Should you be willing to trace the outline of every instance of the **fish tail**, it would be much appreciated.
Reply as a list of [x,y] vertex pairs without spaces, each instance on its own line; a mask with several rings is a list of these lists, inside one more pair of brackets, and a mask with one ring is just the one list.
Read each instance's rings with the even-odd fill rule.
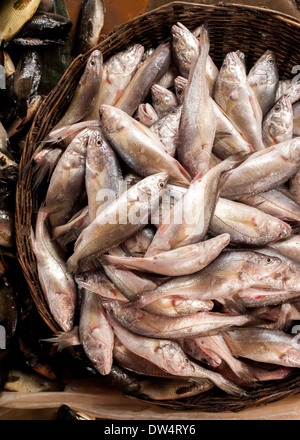
[[42,340],[40,341],[53,343],[58,349],[58,351],[61,351],[66,348],[77,345],[81,345],[81,343],[79,337],[78,326],[75,326],[73,329],[67,332],[61,332],[59,333],[55,336],[51,338],[40,339]]

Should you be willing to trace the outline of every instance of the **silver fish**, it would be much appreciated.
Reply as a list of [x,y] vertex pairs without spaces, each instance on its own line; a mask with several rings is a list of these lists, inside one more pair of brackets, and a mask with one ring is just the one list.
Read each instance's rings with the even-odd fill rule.
[[283,187],[279,189],[272,189],[263,193],[247,196],[242,197],[238,200],[246,204],[254,207],[265,213],[278,218],[284,221],[300,221],[300,206],[293,199],[290,195]]
[[45,147],[36,154],[35,154],[33,158],[35,163],[34,166],[34,184],[32,188],[37,189],[46,176],[50,176],[53,170],[56,166],[64,151],[60,148]]
[[174,86],[177,99],[179,105],[182,105],[184,100],[185,93],[188,82],[189,81],[185,78],[181,76],[179,76],[175,78],[174,82]]
[[228,177],[227,172],[239,164],[241,158],[233,156],[227,159],[211,169],[201,179],[201,175],[195,178],[182,198],[175,204],[170,217],[164,218],[162,223],[156,233],[145,255],[147,257],[153,257],[158,254],[203,240],[208,230],[219,195],[220,189],[224,182]]
[[174,81],[175,79],[178,75],[178,71],[176,67],[172,62],[169,67],[167,71],[157,82],[157,84],[165,88],[170,89],[174,86]]
[[118,108],[106,105],[100,106],[100,116],[102,123],[102,127],[104,134],[112,146],[118,154],[128,166],[142,176],[148,176],[155,173],[162,172],[167,172],[172,181],[187,187],[190,182],[190,178],[187,172],[178,161],[164,151],[164,147],[155,133]]
[[[188,78],[191,70],[192,70],[195,62],[199,55],[200,48],[199,47],[199,41],[204,30],[203,26],[199,27],[192,32],[181,23],[177,23],[176,25],[173,25],[171,30],[172,36],[172,54],[176,65],[180,73],[183,77]],[[212,94],[214,84],[219,72],[216,66],[209,55],[208,57],[206,67],[206,75],[210,92]]]
[[215,359],[214,365],[215,367],[220,365],[222,361],[226,362],[226,363],[237,376],[241,378],[247,383],[251,383],[253,380],[251,373],[251,371],[246,364],[235,358],[230,351],[221,333],[215,335],[207,336],[191,339],[187,339],[183,341],[183,348],[185,352],[196,359],[198,351],[202,350],[210,357],[211,355],[213,362]]
[[214,88],[214,98],[217,103],[227,115],[236,129],[240,132],[243,137],[252,147],[256,151],[264,149],[262,138],[262,111],[255,94],[248,82],[245,67],[239,57],[235,52],[230,52],[225,58]]
[[271,50],[267,50],[256,62],[248,74],[247,78],[250,85],[254,91],[259,103],[264,116],[270,111],[273,106],[279,82],[279,74],[276,59],[275,53]]
[[152,377],[164,377],[162,378],[170,377],[174,377],[169,374],[145,358],[137,355],[129,350],[126,346],[122,344],[115,335],[113,354],[114,361],[116,361],[119,366],[135,373]]
[[213,99],[212,101],[213,107],[216,120],[216,133],[215,137],[212,152],[222,159],[225,159],[231,155],[240,153],[241,154],[248,154],[254,151],[252,147],[241,135],[238,131],[233,125],[225,113],[218,105]]
[[69,268],[74,272],[78,272],[78,267],[80,260],[93,258],[98,255],[119,244],[144,227],[148,222],[148,218],[151,211],[158,202],[159,197],[167,182],[169,176],[165,173],[158,173],[144,179],[124,193],[116,200],[109,204],[81,234],[76,242],[74,252],[68,261]]
[[39,279],[46,299],[52,315],[56,321],[65,332],[69,331],[73,328],[74,317],[77,300],[77,287],[72,275],[68,270],[65,260],[61,257],[56,245],[52,239],[49,232],[49,225],[47,224],[48,214],[44,208],[40,208],[38,212],[35,233],[32,232],[31,239],[32,246],[37,260],[37,267]]
[[164,147],[164,150],[173,157],[176,155],[179,139],[179,128],[180,120],[181,116],[182,106],[179,106],[162,118],[153,123],[149,129],[158,135],[160,140]]
[[127,303],[125,307],[123,302],[107,300],[103,300],[103,307],[125,327],[135,333],[152,338],[156,338],[177,339],[193,337],[215,333],[236,326],[242,326],[250,323],[254,320],[251,316],[243,315],[233,315],[214,312],[202,312],[190,315],[174,317],[162,316],[156,315],[132,306]]
[[88,128],[74,138],[61,157],[52,174],[49,184],[46,196],[46,208],[50,214],[49,218],[52,226],[57,226],[65,224],[72,216],[74,206],[82,192],[82,188],[84,184],[86,163],[86,156],[88,140],[90,134]]
[[162,118],[177,108],[178,104],[177,102],[176,95],[170,90],[163,87],[158,84],[154,84],[151,88],[151,92],[152,104],[159,118]]
[[221,198],[219,198],[210,224],[209,231],[210,235],[217,235],[227,233],[230,235],[230,242],[234,244],[250,246],[263,246],[287,237],[291,234],[291,228],[288,224],[277,218],[265,213],[258,209],[241,203]]
[[79,327],[79,335],[81,343],[86,354],[95,368],[99,371],[101,375],[106,375],[110,373],[112,365],[113,359],[114,334],[113,330],[106,317],[105,311],[102,306],[100,296],[93,293],[87,290],[83,290],[81,297],[81,301]]
[[300,362],[300,355],[297,343],[295,344],[293,336],[280,331],[257,328],[244,328],[226,332],[224,332],[223,336],[229,348],[234,356],[239,356],[261,362],[268,363],[290,367],[294,367],[299,368]]
[[281,254],[293,260],[299,264],[300,264],[300,236],[298,233],[297,235],[293,235],[277,242],[275,243],[271,243],[267,246],[276,250]]
[[106,255],[102,256],[102,261],[113,264],[119,267],[126,267],[130,269],[148,272],[169,276],[179,276],[194,273],[202,269],[212,262],[230,242],[230,238],[229,234],[224,234],[206,241],[186,246],[173,250],[159,254],[153,257],[121,257]]
[[297,299],[299,296],[299,292],[291,292],[287,290],[265,289],[252,287],[247,289],[243,290],[236,295],[233,299],[235,301],[241,302],[244,307],[249,308],[254,308],[270,306],[276,306],[284,303],[291,300]]
[[91,270],[77,274],[75,277],[75,281],[79,286],[88,291],[99,295],[104,298],[115,299],[126,302],[126,298],[110,281],[102,270],[99,269],[95,270]]
[[144,53],[144,47],[139,44],[134,44],[125,50],[117,53],[104,62],[103,69],[102,78],[97,98],[93,107],[85,119],[95,119],[99,120],[99,109],[100,105],[105,104],[114,106],[120,98],[127,87],[136,71]]
[[152,85],[156,83],[166,72],[170,66],[171,58],[171,51],[169,43],[162,43],[149,55],[139,68],[123,93],[116,103],[115,106],[132,116],[140,104],[144,102],[150,90]]
[[103,67],[103,58],[102,53],[98,50],[94,50],[87,61],[87,63],[71,102],[63,116],[51,131],[82,121],[87,116],[95,104],[98,94],[101,82]]
[[285,182],[297,172],[300,162],[300,138],[295,139],[278,144],[254,153],[232,172],[227,180],[221,190],[221,197],[227,198],[231,198],[248,194],[258,194],[276,188]]
[[178,295],[189,298],[198,298],[204,300],[218,300],[227,297],[236,292],[254,285],[259,286],[261,283],[264,287],[268,275],[273,274],[282,264],[282,260],[277,257],[266,255],[262,253],[250,251],[226,251],[220,255],[208,266],[195,274],[174,278],[166,282],[152,291],[144,292],[136,296],[135,300],[130,303],[138,307],[143,307],[158,299],[175,295]]
[[200,54],[190,75],[183,103],[179,131],[178,157],[180,162],[186,169],[193,178],[200,172],[203,174],[208,171],[212,148],[214,141],[216,130],[216,121],[210,96],[206,78],[205,69],[210,45],[207,32],[205,29],[200,40]]
[[288,96],[283,96],[271,109],[267,114],[264,119],[262,128],[263,132],[263,140],[265,147],[269,147],[276,144],[289,140],[293,139],[293,110],[292,105],[290,100]]
[[121,326],[110,314],[109,320],[118,339],[131,351],[137,355],[147,359],[165,371],[176,376],[187,377],[195,379],[195,380],[204,378],[209,380],[222,389],[230,394],[237,395],[242,395],[246,393],[243,390],[217,373],[208,370],[190,361],[177,343],[164,339],[159,339],[147,338],[137,335]]
[[85,187],[87,194],[90,219],[91,223],[106,205],[105,201],[107,196],[113,196],[115,200],[120,196],[123,191],[123,177],[118,160],[114,152],[110,146],[106,141],[100,129],[90,129],[86,157]]
[[[149,290],[153,290],[166,280],[152,277],[146,277],[145,274],[138,274],[129,270],[120,269],[116,266],[108,264],[102,263],[102,267],[107,275],[113,283],[124,295],[128,299],[133,299],[136,294]],[[163,298],[152,303],[145,307],[146,311],[160,315],[169,316],[181,316],[199,312],[202,311],[211,311],[215,304],[211,301],[204,301],[197,299],[188,299],[177,296]],[[123,257],[126,255],[119,246],[109,251],[109,255]],[[95,284],[88,286],[91,290],[98,289],[98,282],[97,275],[95,272]]]

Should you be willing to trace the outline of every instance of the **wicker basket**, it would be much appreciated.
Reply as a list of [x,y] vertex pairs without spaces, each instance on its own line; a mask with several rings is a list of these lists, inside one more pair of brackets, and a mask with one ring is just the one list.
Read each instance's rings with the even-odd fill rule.
[[[174,2],[142,15],[116,28],[98,47],[102,51],[104,59],[134,43],[140,43],[146,47],[154,46],[170,37],[170,29],[173,24],[179,21],[191,29],[206,21],[209,30],[211,42],[211,55],[219,68],[225,54],[230,51],[239,49],[247,53],[247,61],[250,67],[267,49],[275,50],[281,78],[288,78],[292,76],[292,68],[300,63],[298,52],[300,41],[300,22],[289,16],[263,8],[248,7],[237,5],[200,5],[178,2]],[[45,301],[38,279],[35,257],[31,247],[30,238],[31,227],[34,226],[38,207],[45,195],[41,189],[38,194],[32,191],[33,172],[28,164],[32,155],[39,143],[48,133],[64,113],[72,97],[90,52],[76,58],[59,83],[42,104],[32,124],[21,159],[16,198],[16,236],[18,257],[31,293],[40,314],[53,332],[57,333],[59,329],[52,317]],[[230,410],[236,411],[278,400],[300,391],[300,376],[280,382],[269,382],[255,387],[246,398],[231,397],[216,388],[209,392],[195,397],[169,402],[151,402],[174,409],[183,410],[197,409],[202,411],[217,412]]]

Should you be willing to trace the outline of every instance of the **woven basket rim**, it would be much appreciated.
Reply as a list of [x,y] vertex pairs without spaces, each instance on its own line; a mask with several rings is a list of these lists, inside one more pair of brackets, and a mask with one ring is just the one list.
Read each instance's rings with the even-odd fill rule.
[[[28,179],[24,170],[24,165],[26,165],[26,153],[35,138],[35,131],[40,120],[40,116],[47,107],[52,111],[56,112],[48,106],[52,98],[56,96],[56,92],[61,94],[61,87],[68,83],[68,75],[75,69],[81,69],[92,51],[106,46],[111,47],[110,42],[112,37],[128,30],[135,23],[146,17],[171,10],[174,11],[174,8],[182,6],[193,10],[218,11],[234,10],[238,15],[238,11],[244,11],[259,12],[281,21],[285,24],[294,25],[300,29],[300,21],[286,14],[275,11],[267,8],[243,5],[231,3],[229,4],[205,5],[186,2],[174,1],[153,10],[146,12],[127,22],[115,27],[105,39],[97,46],[86,53],[78,56],[72,62],[57,85],[44,100],[34,118],[27,136],[23,154],[20,163],[20,170],[16,194],[16,205],[15,214],[17,255],[31,293],[33,294],[32,287],[34,277],[32,278],[34,271],[29,265],[30,261],[26,260],[27,254],[23,254],[23,250],[26,245],[22,246],[23,241],[26,240],[26,230],[23,232],[23,226],[28,227],[28,224],[22,225],[22,215],[20,202],[22,199],[22,191],[23,179]],[[282,394],[278,393],[269,393],[265,398],[260,400],[254,397],[246,403],[250,406],[256,406],[261,403],[266,403],[276,399],[278,394],[280,399]],[[290,394],[294,394],[300,392],[300,378],[292,382],[291,389],[284,391],[284,397]],[[50,327],[42,310],[34,299],[39,312],[53,332],[56,333],[61,330],[55,327]],[[231,401],[233,410],[238,411],[242,403],[238,400],[232,399]],[[171,402],[164,404],[171,408],[184,410],[180,403],[177,405]],[[32,211],[32,203],[30,200],[29,207]],[[147,402],[159,405],[157,401],[151,402]],[[33,214],[31,211],[31,222],[33,218]],[[211,407],[205,411],[212,411]],[[188,405],[186,409],[191,408]]]

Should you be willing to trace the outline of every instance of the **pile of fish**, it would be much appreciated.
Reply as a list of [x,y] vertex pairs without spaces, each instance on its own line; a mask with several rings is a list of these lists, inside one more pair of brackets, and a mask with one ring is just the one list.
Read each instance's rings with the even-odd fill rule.
[[157,400],[176,399],[199,394],[216,387],[229,394],[242,396],[257,383],[282,380],[296,374],[300,366],[297,323],[300,319],[300,260],[298,227],[300,219],[300,156],[299,119],[300,85],[296,80],[280,80],[274,52],[267,50],[249,70],[246,65],[247,55],[240,51],[227,53],[219,70],[211,58],[209,35],[204,25],[191,31],[180,22],[172,26],[170,40],[150,50],[136,43],[104,60],[99,49],[91,53],[69,108],[34,153],[35,187],[47,183],[44,202],[39,209],[32,235],[32,246],[36,257],[39,280],[53,317],[62,330],[53,340],[60,349],[79,344],[100,375],[108,375],[116,365],[137,375],[124,391],[127,395],[144,396]]

